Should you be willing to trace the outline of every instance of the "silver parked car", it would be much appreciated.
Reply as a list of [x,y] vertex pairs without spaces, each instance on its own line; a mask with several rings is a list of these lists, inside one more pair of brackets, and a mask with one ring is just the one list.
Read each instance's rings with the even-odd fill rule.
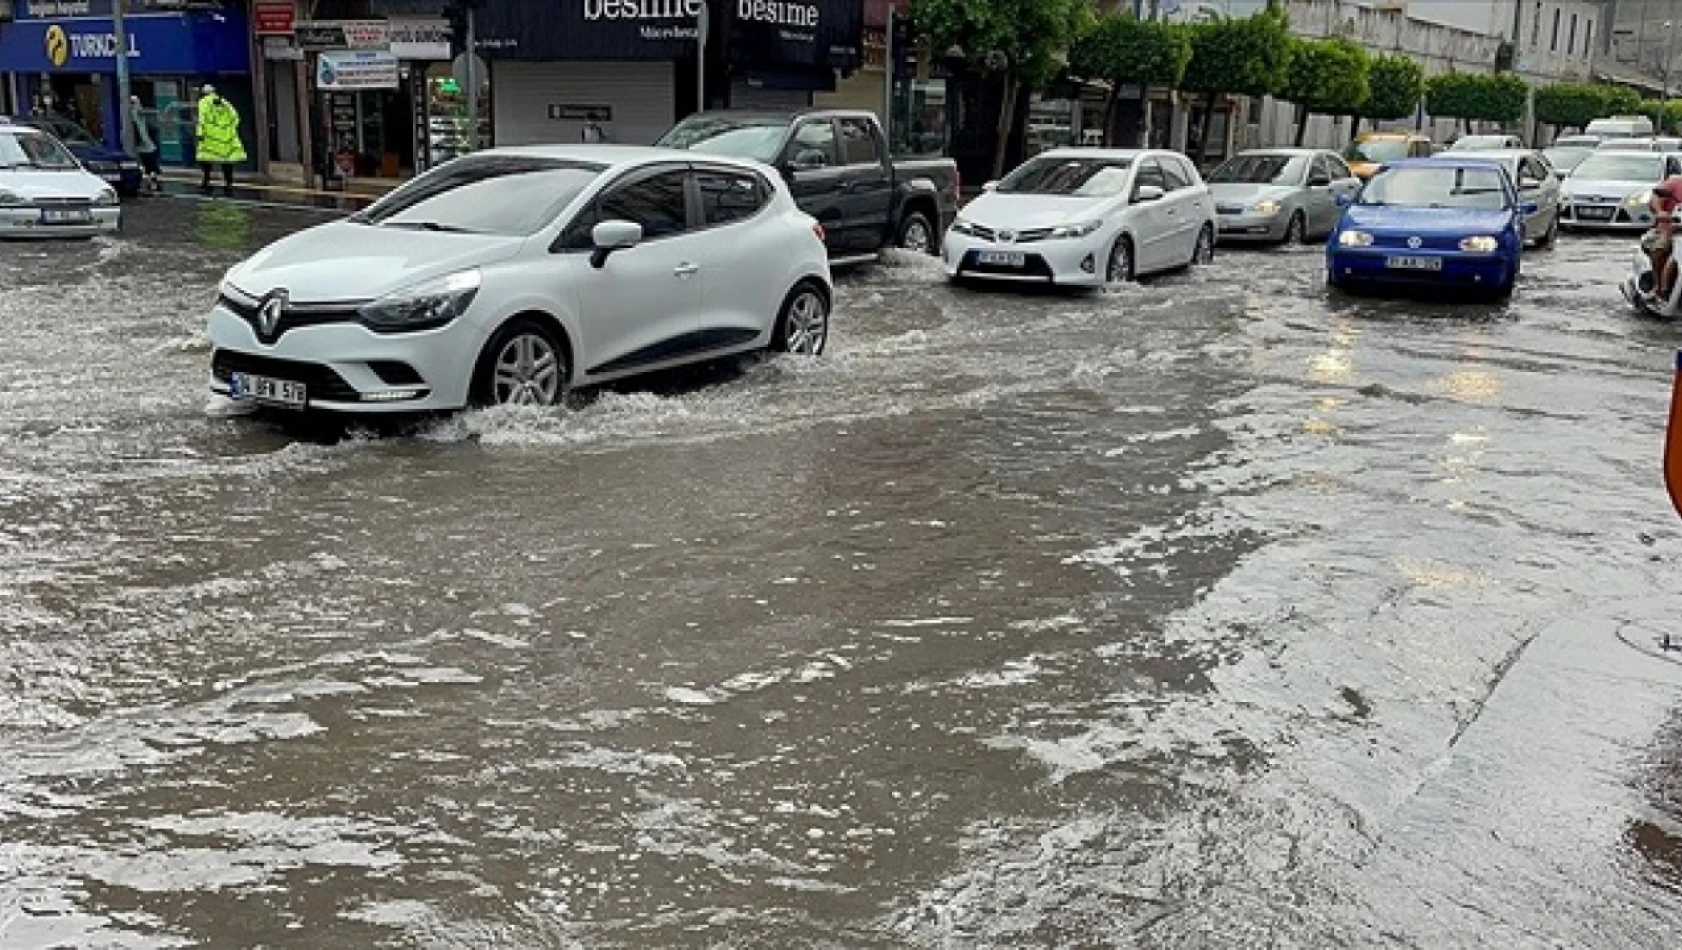
[[1207,179],[1216,206],[1219,235],[1223,241],[1276,241],[1299,243],[1331,233],[1341,215],[1340,198],[1353,196],[1361,184],[1345,161],[1334,152],[1314,149],[1280,148],[1250,150],[1234,156],[1217,167]]
[[1464,150],[1454,153],[1459,157],[1488,160],[1502,165],[1518,188],[1522,202],[1536,204],[1538,210],[1524,220],[1524,237],[1531,246],[1542,247],[1551,246],[1557,237],[1561,221],[1561,177],[1550,165],[1542,154],[1529,149],[1493,149],[1489,150]]
[[1566,229],[1585,228],[1645,231],[1654,222],[1650,206],[1652,189],[1668,176],[1682,174],[1682,155],[1668,155],[1647,151],[1598,150],[1576,167],[1564,186],[1562,196],[1562,224]]

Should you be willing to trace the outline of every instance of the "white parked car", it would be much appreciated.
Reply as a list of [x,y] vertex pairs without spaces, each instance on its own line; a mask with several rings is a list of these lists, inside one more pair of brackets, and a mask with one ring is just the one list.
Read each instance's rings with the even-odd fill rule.
[[955,280],[974,279],[1018,281],[1092,287],[1213,260],[1216,236],[1215,206],[1208,188],[1188,158],[1171,151],[1069,148],[1047,151],[1027,161],[962,209],[948,233],[942,250],[947,276]]
[[453,409],[472,404],[557,404],[569,388],[739,353],[766,349],[816,355],[828,338],[832,287],[821,227],[798,208],[781,178],[759,163],[657,148],[583,145],[497,149],[459,158],[415,179],[355,216],[298,233],[275,243],[228,271],[209,319],[214,392],[261,404],[344,412],[409,412]]
[[1472,150],[1468,149],[1453,153],[1458,157],[1489,160],[1502,166],[1519,191],[1521,203],[1534,203],[1538,209],[1524,220],[1524,235],[1527,243],[1536,247],[1551,247],[1557,237],[1561,222],[1561,177],[1557,174],[1540,152],[1526,149]]
[[0,117],[0,238],[46,238],[87,237],[119,230],[121,222],[120,200],[115,190],[104,181],[85,170],[61,142],[40,131],[10,123]]

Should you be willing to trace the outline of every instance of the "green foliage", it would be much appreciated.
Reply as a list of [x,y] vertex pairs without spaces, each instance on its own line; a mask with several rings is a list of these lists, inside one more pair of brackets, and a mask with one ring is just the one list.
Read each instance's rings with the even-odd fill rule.
[[1230,19],[1196,25],[1190,28],[1192,54],[1180,87],[1186,91],[1209,94],[1229,93],[1257,97],[1276,93],[1285,85],[1291,46],[1286,20],[1279,6],[1271,5],[1265,10],[1243,19]]
[[984,70],[1011,72],[1032,86],[1042,85],[1057,74],[1070,47],[1090,27],[1094,16],[1091,0],[911,0],[911,15],[917,31],[938,54],[955,46],[962,48],[971,62]]
[[1581,128],[1594,119],[1615,114],[1649,114],[1657,120],[1657,110],[1648,113],[1636,94],[1627,88],[1603,84],[1575,83],[1558,83],[1540,87],[1535,90],[1535,113],[1538,121],[1565,128]]
[[1350,114],[1368,99],[1371,59],[1363,48],[1349,40],[1341,38],[1293,41],[1285,83],[1279,94],[1281,98],[1297,103],[1309,112],[1331,114]]
[[1529,94],[1529,87],[1522,79],[1511,74],[1445,74],[1431,77],[1426,84],[1426,106],[1432,116],[1498,122],[1512,122],[1522,117]]
[[1373,58],[1368,73],[1369,96],[1358,109],[1358,114],[1363,117],[1389,121],[1412,117],[1424,95],[1424,72],[1419,63],[1405,55],[1386,55]]
[[1181,82],[1191,55],[1191,40],[1184,29],[1161,21],[1141,21],[1127,13],[1106,15],[1074,45],[1070,55],[1070,67],[1075,74],[1084,78],[1105,80],[1115,85],[1176,86]]
[[1644,115],[1653,120],[1656,131],[1663,133],[1674,133],[1678,128],[1682,128],[1682,100],[1671,101],[1667,104],[1660,100],[1639,100],[1634,108],[1620,108],[1615,111],[1602,112],[1600,116],[1619,115]]

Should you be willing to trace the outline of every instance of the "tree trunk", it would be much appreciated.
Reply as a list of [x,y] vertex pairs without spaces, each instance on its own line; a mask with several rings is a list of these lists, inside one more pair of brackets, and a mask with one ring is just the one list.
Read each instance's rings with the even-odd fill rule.
[[1104,146],[1113,148],[1117,138],[1116,131],[1117,111],[1120,99],[1119,92],[1119,87],[1112,86],[1106,104],[1104,115]]
[[1139,131],[1133,146],[1140,148],[1149,148],[1153,119],[1149,85],[1141,83],[1138,100],[1140,121]]
[[1294,144],[1296,148],[1301,148],[1305,140],[1306,128],[1311,115],[1307,106],[1299,105],[1298,110],[1298,118]]
[[1208,160],[1208,146],[1212,128],[1212,118],[1215,106],[1215,92],[1206,93],[1202,114],[1201,126],[1199,131],[1198,160],[1200,165],[1206,165]]
[[1000,180],[1003,176],[1009,149],[1009,143],[1013,131],[1018,91],[1018,84],[1015,70],[1009,70],[1004,75],[996,144],[993,167],[992,180]]

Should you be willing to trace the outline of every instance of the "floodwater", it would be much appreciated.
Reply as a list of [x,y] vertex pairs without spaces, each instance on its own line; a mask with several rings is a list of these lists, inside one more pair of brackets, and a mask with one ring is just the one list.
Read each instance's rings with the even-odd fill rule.
[[946,288],[930,263],[905,256],[842,278],[830,354],[709,368],[591,394],[567,412],[485,411],[335,439],[230,414],[208,395],[201,315],[225,266],[313,216],[210,202],[160,200],[137,207],[122,238],[0,253],[0,745],[0,945],[102,947],[1673,947],[1682,928],[1682,656],[1657,647],[1675,623],[1681,535],[1658,470],[1677,328],[1627,314],[1615,290],[1629,242],[1578,238],[1534,256],[1510,306],[1356,300],[1325,293],[1316,249],[1223,252],[1213,269],[1095,296],[991,295]]

